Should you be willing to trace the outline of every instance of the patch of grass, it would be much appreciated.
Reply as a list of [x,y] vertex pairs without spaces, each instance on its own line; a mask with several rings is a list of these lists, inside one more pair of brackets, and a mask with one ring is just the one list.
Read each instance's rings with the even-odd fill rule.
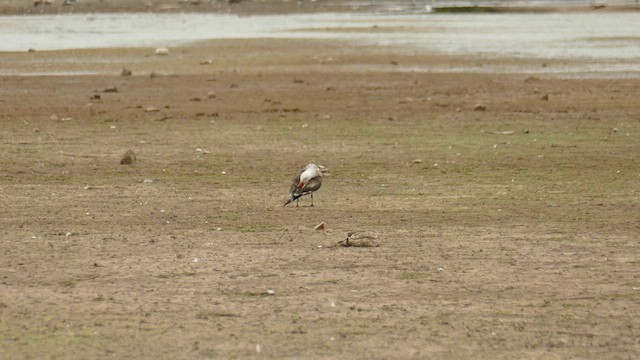
[[248,292],[243,292],[242,295],[249,297],[262,297],[273,296],[271,295],[270,295],[266,292],[246,291]]
[[398,277],[401,280],[415,280],[422,279],[426,277],[426,273],[418,272],[405,272],[400,274]]
[[581,304],[570,303],[566,303],[561,305],[565,308],[578,308],[585,307],[585,305]]
[[559,315],[561,320],[572,320],[576,319],[575,315],[569,314],[564,313]]
[[250,225],[241,225],[235,229],[239,232],[269,232],[279,230],[278,227],[275,226],[271,224],[252,224]]
[[76,287],[77,283],[75,280],[71,279],[66,279],[68,280],[63,280],[59,282],[59,285],[63,287],[70,288]]
[[209,320],[215,318],[235,317],[239,317],[239,315],[237,314],[225,312],[211,311],[201,311],[196,314],[196,319],[205,320]]
[[439,7],[433,8],[434,12],[441,13],[492,13],[499,12],[499,10],[493,7],[469,6],[462,6],[458,7]]

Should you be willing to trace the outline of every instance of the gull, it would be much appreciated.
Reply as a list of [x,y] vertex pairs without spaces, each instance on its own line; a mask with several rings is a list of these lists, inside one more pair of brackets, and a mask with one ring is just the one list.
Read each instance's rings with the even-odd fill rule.
[[290,189],[290,197],[283,206],[285,206],[294,201],[296,201],[296,207],[298,207],[298,199],[303,196],[307,195],[311,195],[311,206],[313,206],[313,193],[321,187],[322,183],[322,174],[319,166],[311,163],[306,166],[305,168],[300,171],[293,177]]

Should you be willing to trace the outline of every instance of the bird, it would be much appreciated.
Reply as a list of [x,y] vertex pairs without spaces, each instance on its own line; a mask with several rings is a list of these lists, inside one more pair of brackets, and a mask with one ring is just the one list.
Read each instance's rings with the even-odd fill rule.
[[300,197],[307,195],[311,195],[311,206],[313,206],[313,193],[322,187],[322,174],[319,166],[315,164],[311,163],[298,172],[292,179],[290,190],[290,197],[283,206],[285,206],[294,201],[296,201],[296,207],[299,207],[298,201]]

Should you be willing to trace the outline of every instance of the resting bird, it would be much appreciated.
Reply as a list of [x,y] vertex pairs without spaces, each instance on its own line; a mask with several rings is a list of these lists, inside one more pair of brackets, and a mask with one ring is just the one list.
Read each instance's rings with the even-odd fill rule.
[[314,164],[308,164],[304,169],[299,172],[293,177],[290,189],[290,197],[283,206],[285,206],[294,201],[296,201],[296,207],[298,207],[298,199],[303,196],[307,195],[311,195],[311,206],[313,206],[313,193],[321,187],[322,183],[322,174],[319,167]]

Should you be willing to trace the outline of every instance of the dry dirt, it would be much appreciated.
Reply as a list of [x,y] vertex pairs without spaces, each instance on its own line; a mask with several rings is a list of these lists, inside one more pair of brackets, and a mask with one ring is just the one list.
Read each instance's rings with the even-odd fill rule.
[[[490,62],[485,59],[401,55],[369,48],[341,47],[319,41],[212,41],[172,51],[167,57],[153,56],[153,49],[69,51],[0,54],[4,65],[20,71],[97,70],[110,76],[3,76],[0,89],[0,357],[7,359],[78,358],[114,358],[207,359],[211,358],[450,359],[640,359],[640,101],[640,79],[563,79],[548,75],[399,72],[402,65],[464,66]],[[328,167],[322,188],[315,195],[315,206],[283,207],[292,174],[311,161]],[[330,247],[355,229],[378,232],[380,248]],[[131,148],[139,162],[121,166],[120,157]],[[122,65],[131,69],[134,76],[119,76]],[[312,230],[325,221],[325,231]]]

